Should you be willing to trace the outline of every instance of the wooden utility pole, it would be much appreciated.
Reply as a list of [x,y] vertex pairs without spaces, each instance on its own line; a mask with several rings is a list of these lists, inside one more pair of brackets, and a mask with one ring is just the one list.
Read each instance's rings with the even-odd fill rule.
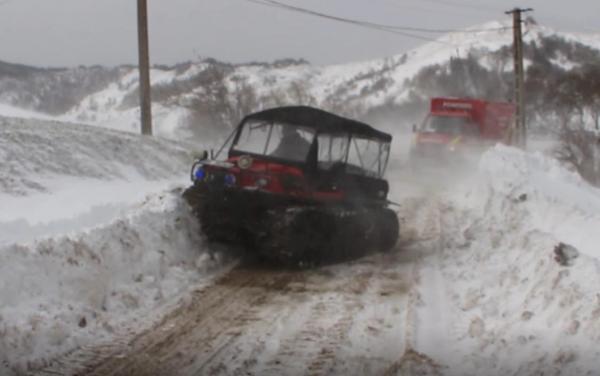
[[523,58],[522,27],[522,22],[521,13],[534,10],[530,8],[525,9],[515,8],[504,13],[513,15],[513,40],[514,62],[515,88],[514,100],[516,107],[516,114],[514,127],[511,133],[511,144],[522,148],[526,148],[526,126],[524,100],[524,77]]
[[138,22],[138,41],[139,63],[139,90],[140,98],[141,120],[141,133],[145,135],[152,135],[151,97],[149,65],[148,28],[147,17],[147,0],[137,0]]

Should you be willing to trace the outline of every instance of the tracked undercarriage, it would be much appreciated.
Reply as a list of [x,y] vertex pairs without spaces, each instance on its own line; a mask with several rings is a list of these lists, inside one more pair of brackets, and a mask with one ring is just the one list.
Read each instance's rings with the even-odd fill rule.
[[311,265],[349,259],[361,256],[370,251],[386,251],[393,247],[398,237],[399,227],[396,213],[389,208],[375,207],[353,207],[338,205],[328,205],[298,201],[290,203],[286,198],[276,197],[260,192],[209,192],[199,187],[191,187],[185,194],[188,201],[193,207],[200,221],[203,231],[209,240],[242,245],[256,253],[266,260],[289,265]]

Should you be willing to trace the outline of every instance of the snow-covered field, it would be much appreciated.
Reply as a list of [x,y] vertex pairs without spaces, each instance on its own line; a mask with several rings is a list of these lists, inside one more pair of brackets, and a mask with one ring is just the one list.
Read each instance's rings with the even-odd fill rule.
[[[600,192],[544,154],[498,146],[484,154],[475,172],[459,181],[443,181],[415,176],[403,166],[411,135],[396,135],[390,175],[393,200],[401,204],[402,237],[399,247],[411,257],[372,257],[359,262],[288,275],[270,271],[261,279],[260,270],[240,270],[214,285],[211,278],[225,272],[235,261],[212,251],[199,234],[198,224],[181,198],[192,157],[186,145],[107,130],[52,122],[0,119],[0,217],[0,375],[38,370],[56,356],[80,349],[125,343],[169,312],[182,312],[181,324],[191,331],[187,338],[179,327],[180,337],[213,342],[203,355],[228,363],[222,370],[281,370],[280,359],[289,359],[297,371],[304,365],[302,356],[314,356],[309,364],[322,372],[358,372],[358,368],[343,365],[344,357],[352,355],[352,364],[370,364],[372,372],[464,375],[547,374],[598,374],[600,327],[600,234]],[[224,334],[192,331],[207,295],[213,299],[205,325],[221,326]],[[236,317],[235,331],[217,320],[220,311]],[[174,357],[192,356],[176,349],[190,347],[182,343],[172,349]],[[217,303],[229,296],[240,301],[233,305]],[[151,341],[161,334],[151,330],[145,334]],[[305,321],[288,327],[288,318]],[[245,363],[241,360],[259,357],[259,363]],[[384,367],[379,361],[395,362],[393,367]],[[270,288],[279,295],[263,295]],[[165,333],[175,330],[166,322]]]

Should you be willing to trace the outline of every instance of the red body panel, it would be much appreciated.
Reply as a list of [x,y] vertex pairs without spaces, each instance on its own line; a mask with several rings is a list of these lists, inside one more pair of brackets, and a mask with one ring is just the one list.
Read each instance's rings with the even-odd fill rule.
[[470,118],[480,131],[481,139],[491,141],[503,141],[507,131],[512,123],[515,112],[515,105],[503,102],[491,102],[477,99],[463,98],[447,98],[439,97],[431,99],[430,116],[461,116]]
[[413,145],[411,149],[411,155],[418,159],[423,158],[438,162],[458,161],[466,155],[476,155],[497,142],[505,141],[515,113],[515,106],[509,103],[491,102],[477,99],[463,98],[450,98],[438,97],[431,99],[430,110],[421,127],[415,130],[415,136]]
[[314,191],[308,184],[303,171],[299,168],[287,165],[258,159],[254,159],[249,167],[245,169],[241,169],[238,165],[238,157],[228,158],[228,162],[232,163],[233,167],[227,168],[215,166],[207,166],[205,167],[208,172],[221,170],[233,175],[235,178],[235,187],[239,189],[257,190],[270,193],[290,196],[299,198],[316,200],[326,202],[343,200],[345,196],[343,192],[333,191],[329,192],[323,191]]

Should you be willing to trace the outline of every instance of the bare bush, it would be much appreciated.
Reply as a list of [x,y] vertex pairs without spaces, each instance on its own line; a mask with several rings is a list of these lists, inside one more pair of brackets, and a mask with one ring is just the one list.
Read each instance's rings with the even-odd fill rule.
[[568,127],[564,127],[560,133],[560,142],[555,151],[555,156],[579,173],[585,180],[597,186],[600,186],[600,135],[595,132],[583,129],[579,127],[575,129]]

